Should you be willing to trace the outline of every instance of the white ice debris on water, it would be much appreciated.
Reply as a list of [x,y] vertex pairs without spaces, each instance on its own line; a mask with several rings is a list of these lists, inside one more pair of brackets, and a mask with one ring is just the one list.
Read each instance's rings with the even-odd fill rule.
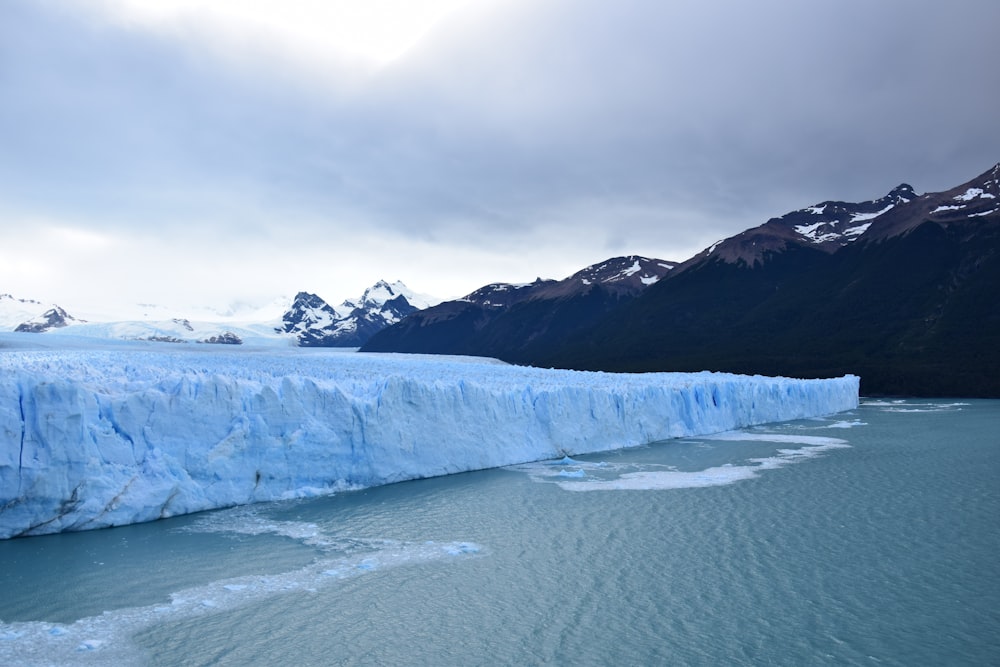
[[721,432],[757,424],[836,413],[858,406],[858,377],[805,380],[710,373],[611,374],[516,367],[484,359],[406,355],[374,355],[299,349],[217,350],[130,345],[94,347],[45,348],[12,341],[11,334],[0,339],[0,538],[122,525],[186,513],[262,501],[316,495],[407,480],[633,446],[671,438]]

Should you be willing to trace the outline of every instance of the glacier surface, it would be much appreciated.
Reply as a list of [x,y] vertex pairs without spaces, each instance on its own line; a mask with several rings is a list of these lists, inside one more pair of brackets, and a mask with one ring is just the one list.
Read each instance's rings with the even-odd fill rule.
[[639,445],[670,438],[721,432],[756,424],[830,414],[858,406],[858,377],[810,380],[709,373],[611,374],[516,367],[485,359],[365,354],[303,349],[215,349],[132,344],[40,346],[11,334],[0,338],[0,538],[114,526],[246,503],[309,496],[427,477]]

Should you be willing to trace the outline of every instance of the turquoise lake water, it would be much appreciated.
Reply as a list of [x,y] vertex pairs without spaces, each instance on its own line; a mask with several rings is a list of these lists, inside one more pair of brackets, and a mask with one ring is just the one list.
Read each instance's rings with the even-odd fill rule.
[[868,401],[856,410],[827,418],[770,425],[716,437],[683,439],[590,456],[411,482],[311,500],[230,509],[122,528],[0,542],[0,664],[193,665],[1000,665],[1000,401]]

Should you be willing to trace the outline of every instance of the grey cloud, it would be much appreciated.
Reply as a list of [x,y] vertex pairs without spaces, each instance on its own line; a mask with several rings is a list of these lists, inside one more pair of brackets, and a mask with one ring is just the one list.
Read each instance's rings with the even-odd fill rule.
[[347,220],[420,239],[483,243],[502,239],[508,249],[540,225],[555,225],[580,245],[592,238],[624,249],[629,238],[669,246],[673,237],[725,236],[788,210],[829,198],[862,199],[879,196],[903,179],[922,190],[949,187],[1000,160],[995,120],[1000,114],[999,46],[992,31],[1000,24],[1000,6],[990,0],[964,0],[953,4],[900,2],[697,2],[555,0],[498,5],[495,13],[447,23],[411,56],[360,87],[339,86],[337,72],[310,81],[283,75],[278,65],[242,72],[187,44],[104,26],[73,13],[52,13],[15,1],[0,31],[0,96],[13,102],[0,107],[1,173],[5,198],[56,207],[102,209],[108,222],[145,210],[170,221],[211,219],[236,225],[275,223],[330,230]]
[[[974,3],[981,15],[973,21],[953,8],[915,7],[910,3],[816,3],[790,7],[787,3],[721,4],[575,2],[551,4],[548,17],[492,26],[488,40],[477,29],[453,51],[441,50],[423,72],[417,68],[395,93],[393,108],[404,109],[411,136],[424,136],[396,168],[408,175],[407,158],[428,159],[425,178],[494,203],[492,207],[530,217],[533,208],[594,194],[703,207],[718,216],[738,216],[744,211],[777,213],[824,197],[876,197],[903,178],[941,188],[995,162],[998,143],[989,131],[999,94],[989,62],[998,55],[988,28],[999,11],[987,3]],[[948,47],[928,43],[944,35]]]

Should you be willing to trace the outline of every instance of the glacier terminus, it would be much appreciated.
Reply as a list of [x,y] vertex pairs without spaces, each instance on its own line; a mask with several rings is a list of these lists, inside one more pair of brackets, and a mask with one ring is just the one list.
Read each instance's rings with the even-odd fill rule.
[[0,538],[100,528],[249,503],[312,496],[421,478],[641,445],[666,439],[721,432],[763,423],[826,415],[858,406],[859,378],[799,379],[708,373],[611,374],[514,366],[479,358],[351,353],[340,351],[272,348],[221,350],[216,346],[173,346],[152,343],[38,344],[7,334],[0,343]]

